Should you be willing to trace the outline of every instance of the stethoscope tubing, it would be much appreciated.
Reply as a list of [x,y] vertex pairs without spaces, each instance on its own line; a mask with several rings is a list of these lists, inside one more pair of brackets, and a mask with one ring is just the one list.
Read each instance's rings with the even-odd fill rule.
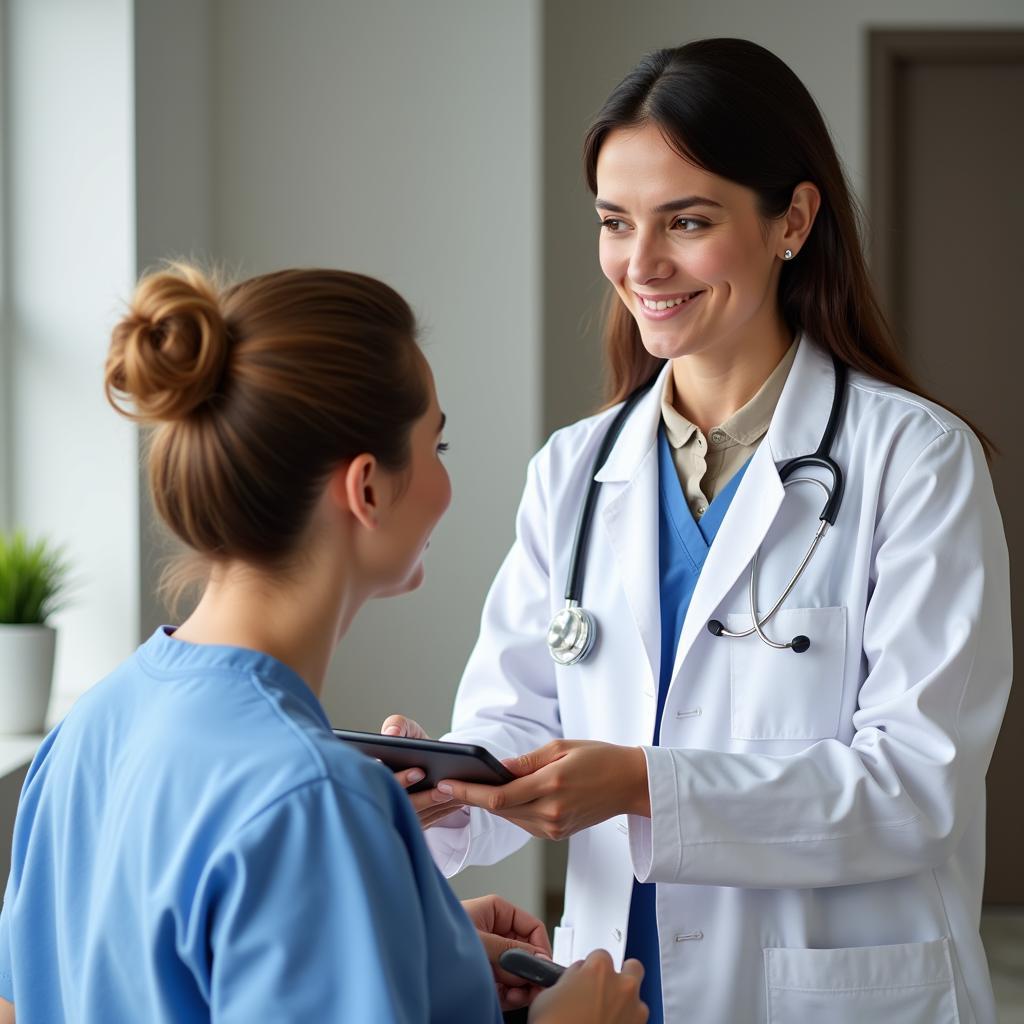
[[565,597],[568,606],[580,606],[582,598],[583,565],[600,485],[595,477],[607,460],[627,420],[635,407],[654,384],[661,372],[660,367],[658,372],[632,392],[614,418],[607,431],[593,463],[587,491],[577,524],[568,573]]
[[[783,593],[763,618],[758,618],[756,610],[756,577],[760,548],[755,552],[751,564],[749,599],[752,627],[742,631],[727,631],[719,620],[710,620],[706,626],[714,636],[737,639],[756,633],[765,644],[776,649],[791,649],[800,654],[810,647],[810,639],[801,635],[786,643],[779,643],[767,636],[763,629],[790,595],[829,527],[835,523],[843,500],[844,480],[841,468],[830,456],[839,425],[846,389],[847,367],[832,355],[835,376],[833,399],[828,420],[816,452],[788,460],[778,471],[783,486],[803,482],[814,483],[825,491],[826,499],[813,540]],[[586,656],[593,647],[597,628],[593,616],[582,607],[583,566],[600,486],[597,476],[609,456],[628,418],[639,401],[650,389],[661,374],[661,367],[658,372],[630,394],[608,428],[593,462],[587,490],[578,520],[571,554],[565,596],[567,606],[554,618],[547,638],[552,659],[563,665],[575,664]],[[799,469],[810,467],[824,469],[832,478],[832,487],[813,477],[789,478]],[[570,634],[576,638],[575,642],[563,639]]]

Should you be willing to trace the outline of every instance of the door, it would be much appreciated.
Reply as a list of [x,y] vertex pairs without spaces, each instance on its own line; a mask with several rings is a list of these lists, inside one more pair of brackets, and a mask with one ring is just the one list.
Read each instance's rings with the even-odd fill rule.
[[1024,315],[1024,50],[1024,32],[875,32],[872,34],[871,187],[872,264],[895,329],[914,372],[925,388],[974,422],[1002,449],[991,468],[1010,551],[1016,682],[988,777],[988,848],[985,895],[987,903],[1024,904],[1024,815],[1020,815],[1020,790],[1024,782],[1024,488]]

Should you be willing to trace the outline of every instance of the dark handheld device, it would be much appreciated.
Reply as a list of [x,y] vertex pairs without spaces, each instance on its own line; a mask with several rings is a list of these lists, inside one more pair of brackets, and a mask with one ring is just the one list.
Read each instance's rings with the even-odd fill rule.
[[513,948],[504,951],[499,958],[499,966],[508,972],[545,988],[553,986],[565,971],[565,967],[550,960],[529,953],[523,949]]
[[339,729],[333,729],[335,736],[383,763],[394,772],[419,766],[425,773],[425,779],[408,788],[406,792],[413,793],[432,788],[441,780],[448,779],[490,785],[502,785],[516,779],[489,751],[478,745],[426,739],[419,739]]

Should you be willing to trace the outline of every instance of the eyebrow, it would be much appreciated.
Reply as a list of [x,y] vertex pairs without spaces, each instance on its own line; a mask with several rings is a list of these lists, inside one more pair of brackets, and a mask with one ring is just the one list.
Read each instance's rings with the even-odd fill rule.
[[439,425],[437,432],[438,434],[442,433],[445,427],[447,420],[446,414],[442,412],[441,415]]
[[[656,214],[684,211],[694,206],[706,206],[718,208],[722,208],[722,204],[704,196],[688,196],[660,204],[651,211]],[[594,203],[597,209],[615,213],[628,213],[626,209],[609,201],[598,198]]]

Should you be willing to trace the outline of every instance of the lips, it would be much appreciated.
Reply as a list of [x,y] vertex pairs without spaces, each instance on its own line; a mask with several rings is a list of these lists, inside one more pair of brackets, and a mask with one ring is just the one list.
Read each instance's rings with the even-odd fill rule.
[[642,295],[635,292],[638,303],[638,308],[640,315],[649,320],[664,320],[673,317],[690,308],[704,293],[704,289],[692,292],[670,295]]
[[700,294],[700,290],[692,292],[670,296],[650,296],[636,295],[647,310],[658,311],[673,308],[677,305],[683,304]]

